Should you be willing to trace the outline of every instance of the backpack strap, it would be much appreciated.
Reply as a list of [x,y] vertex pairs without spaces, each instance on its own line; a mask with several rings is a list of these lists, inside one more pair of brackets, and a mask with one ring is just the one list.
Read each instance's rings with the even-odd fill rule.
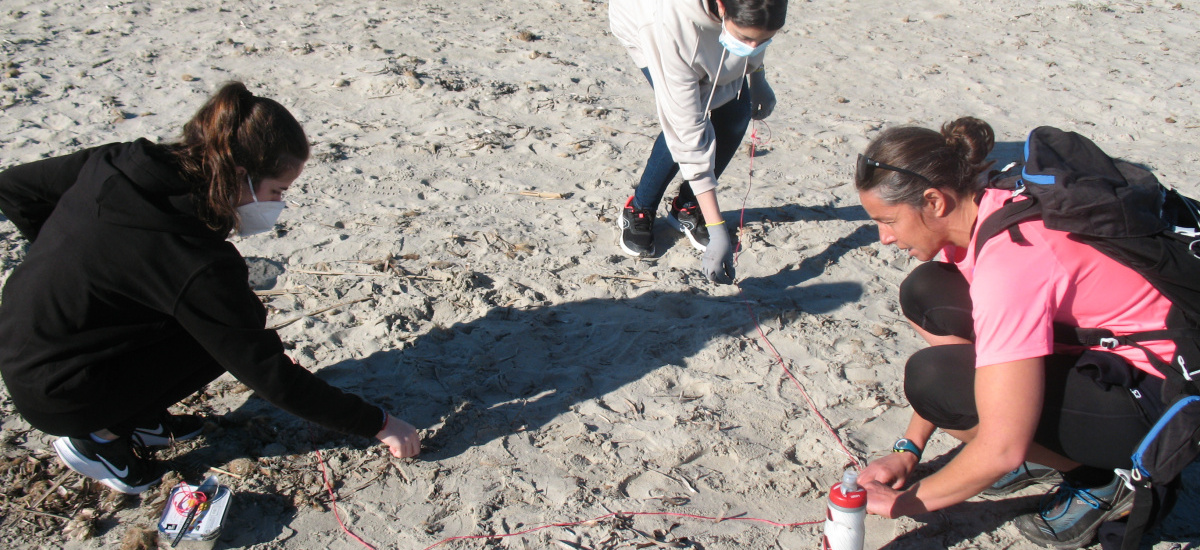
[[1027,195],[1027,200],[1014,202],[1011,198],[1006,201],[1005,205],[998,209],[981,222],[976,229],[976,241],[973,254],[977,258],[982,247],[988,240],[1003,231],[1007,230],[1015,243],[1028,243],[1017,226],[1023,222],[1042,218],[1040,202],[1031,195]]
[[1131,510],[1127,517],[1125,531],[1120,550],[1138,550],[1143,535],[1151,520],[1155,506],[1155,501],[1152,487],[1147,483],[1130,479],[1118,473],[1126,484],[1133,488],[1134,496]]
[[[1107,329],[1073,327],[1054,323],[1054,342],[1061,344],[1094,347],[1098,346],[1110,350],[1120,346],[1132,346],[1142,350],[1151,364],[1165,376],[1163,396],[1165,399],[1183,392],[1194,395],[1200,394],[1200,365],[1189,365],[1179,348],[1187,342],[1200,342],[1200,328],[1176,328],[1141,332],[1118,336]],[[1140,342],[1171,340],[1175,342],[1177,347],[1176,358],[1170,363],[1164,362]]]

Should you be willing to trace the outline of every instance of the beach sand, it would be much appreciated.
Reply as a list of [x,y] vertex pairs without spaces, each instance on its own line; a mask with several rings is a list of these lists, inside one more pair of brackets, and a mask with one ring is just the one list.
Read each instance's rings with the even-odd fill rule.
[[[854,156],[883,128],[907,124],[934,127],[961,115],[981,116],[996,128],[998,161],[1016,158],[1029,130],[1046,124],[1087,134],[1111,154],[1148,164],[1167,185],[1200,196],[1200,122],[1195,103],[1200,47],[1200,5],[1190,1],[792,1],[787,24],[767,52],[768,75],[780,103],[766,123],[754,125],[757,155],[738,154],[722,178],[719,193],[727,220],[741,228],[736,287],[710,284],[699,272],[699,254],[661,221],[658,257],[639,261],[619,252],[615,221],[658,132],[650,87],[607,29],[607,3],[592,0],[472,2],[116,1],[106,3],[6,0],[0,18],[0,169],[112,141],[174,139],[185,120],[225,81],[238,80],[287,106],[307,129],[315,154],[290,192],[277,234],[234,239],[293,358],[323,378],[385,407],[423,430],[425,450],[417,460],[394,460],[373,442],[318,429],[273,407],[227,376],[176,409],[215,416],[204,437],[161,453],[180,472],[141,498],[116,498],[62,468],[49,448],[52,438],[29,428],[3,392],[0,538],[10,547],[146,547],[171,484],[213,473],[236,494],[219,546],[223,548],[359,548],[339,523],[374,548],[424,549],[454,537],[504,534],[567,523],[504,539],[447,541],[438,548],[817,548],[821,526],[773,526],[824,520],[826,494],[851,459],[880,457],[902,433],[909,416],[900,379],[904,361],[923,345],[900,314],[896,287],[917,261],[880,242],[851,185]],[[1010,521],[1035,507],[1044,489],[1029,488],[1008,499],[979,499],[916,518],[867,520],[867,548],[1031,548]],[[1177,511],[1146,540],[1159,550],[1200,545],[1200,467],[1192,465]],[[28,249],[10,221],[0,221],[0,278],[7,277]],[[957,444],[941,433],[930,443],[922,476],[950,459]],[[336,516],[321,480],[324,467],[338,495]]]

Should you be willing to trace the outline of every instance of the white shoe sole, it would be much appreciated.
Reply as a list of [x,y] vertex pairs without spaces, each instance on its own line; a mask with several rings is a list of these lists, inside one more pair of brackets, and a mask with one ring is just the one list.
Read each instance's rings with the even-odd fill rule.
[[86,477],[100,482],[117,491],[128,494],[138,494],[158,483],[158,479],[141,486],[130,486],[118,478],[103,465],[88,459],[79,453],[66,437],[60,437],[52,443],[61,461],[72,470]]

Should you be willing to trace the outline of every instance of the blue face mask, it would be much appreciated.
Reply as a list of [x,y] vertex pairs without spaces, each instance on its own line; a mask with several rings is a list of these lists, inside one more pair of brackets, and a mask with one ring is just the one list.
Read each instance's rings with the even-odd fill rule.
[[770,43],[772,39],[769,39],[755,47],[746,44],[731,35],[728,31],[723,20],[722,23],[722,31],[719,37],[720,44],[731,54],[735,56],[746,57],[750,57],[758,55],[762,53]]

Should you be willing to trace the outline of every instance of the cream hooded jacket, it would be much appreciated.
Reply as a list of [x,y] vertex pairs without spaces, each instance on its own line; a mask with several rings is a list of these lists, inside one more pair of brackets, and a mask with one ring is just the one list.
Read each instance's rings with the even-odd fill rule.
[[701,0],[610,0],[610,29],[640,68],[648,68],[653,84],[657,112],[667,145],[684,179],[690,183],[694,193],[699,194],[716,188],[714,132],[706,111],[720,106],[735,98],[741,88],[744,76],[762,65],[764,53],[747,59],[729,54],[719,42],[721,22],[708,14]]

